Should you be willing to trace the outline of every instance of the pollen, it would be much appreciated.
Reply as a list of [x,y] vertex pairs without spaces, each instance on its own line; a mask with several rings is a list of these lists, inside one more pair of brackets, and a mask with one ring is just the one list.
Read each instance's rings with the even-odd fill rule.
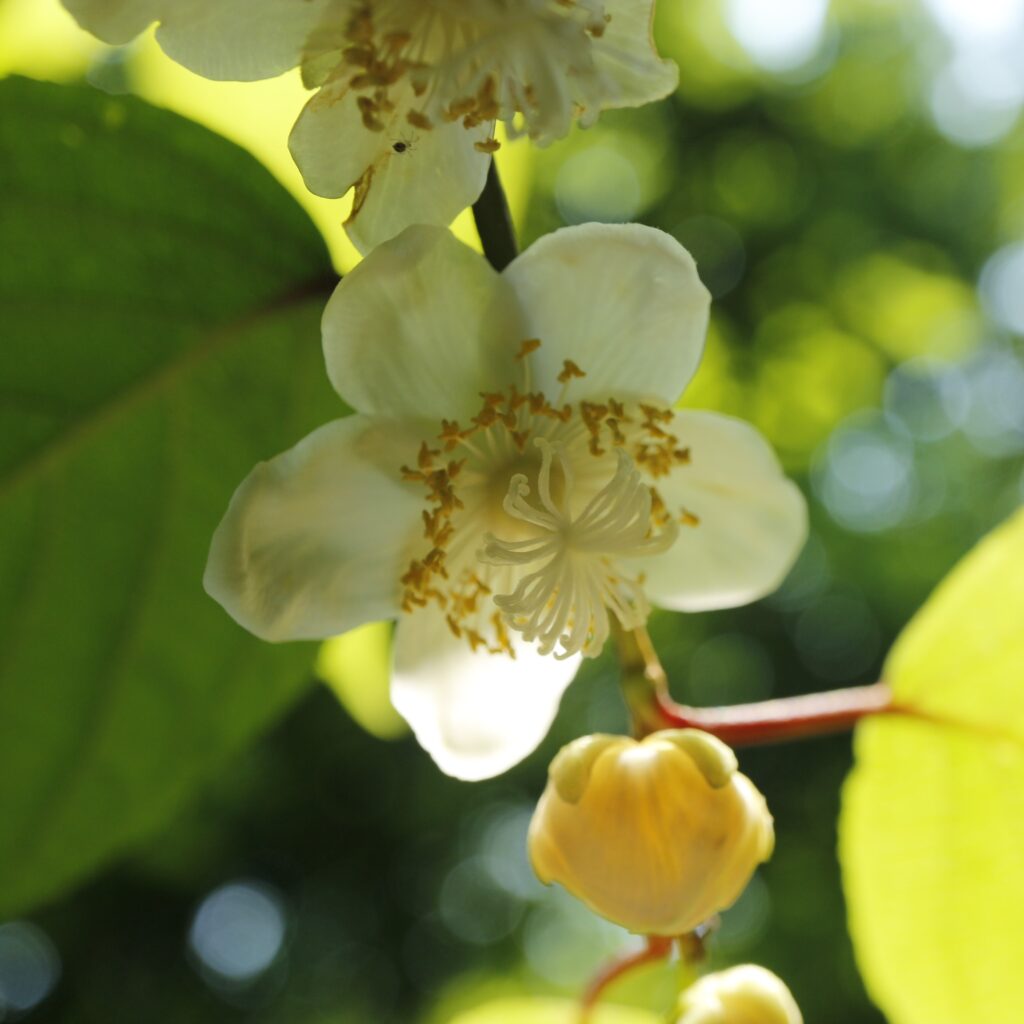
[[[363,124],[369,131],[385,132],[392,113],[403,105],[405,122],[421,131],[431,131],[436,124],[460,124],[468,130],[503,119],[513,135],[523,132],[542,142],[564,135],[574,117],[603,105],[605,84],[598,75],[577,76],[567,83],[565,69],[592,66],[591,47],[604,35],[609,19],[602,0],[529,0],[533,10],[527,19],[504,0],[476,0],[438,6],[418,0],[362,0],[342,24],[338,66],[330,78],[345,81],[356,93]],[[491,154],[500,149],[500,142],[492,136],[473,142],[478,153]],[[531,60],[520,59],[527,50]]]
[[558,657],[598,654],[610,632],[613,617],[626,629],[641,625],[649,614],[642,574],[625,568],[626,563],[667,550],[677,537],[680,526],[697,527],[700,519],[687,509],[671,508],[653,482],[689,464],[690,451],[672,431],[674,415],[668,407],[610,396],[602,400],[564,401],[569,382],[586,377],[585,370],[568,358],[557,378],[563,389],[556,402],[531,387],[530,356],[542,343],[533,337],[517,345],[522,380],[503,389],[481,392],[479,410],[464,423],[443,419],[435,436],[421,441],[414,462],[400,467],[402,479],[423,489],[423,553],[411,561],[401,578],[403,611],[411,613],[430,604],[440,609],[451,633],[477,651],[514,655],[513,634]]

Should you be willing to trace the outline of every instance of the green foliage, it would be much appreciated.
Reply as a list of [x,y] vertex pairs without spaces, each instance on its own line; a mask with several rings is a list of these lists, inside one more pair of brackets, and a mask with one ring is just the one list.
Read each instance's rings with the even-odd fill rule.
[[[896,702],[910,714],[872,720],[857,730],[857,766],[845,790],[841,850],[855,946],[869,987],[894,1024],[961,1024],[965,1021],[1014,1024],[1024,1018],[1024,982],[1018,965],[1020,924],[1024,916],[1024,879],[1020,873],[1024,834],[1024,635],[1020,625],[1024,599],[1024,512],[1019,512],[967,556],[900,637],[886,666]],[[975,935],[983,945],[974,953]]]
[[89,89],[9,80],[0,86],[0,299],[5,315],[0,360],[0,644],[0,802],[4,818],[0,841],[0,916],[45,900],[161,825],[238,748],[302,690],[314,653],[308,646],[273,648],[246,635],[202,592],[201,579],[209,538],[236,484],[253,465],[340,411],[325,383],[316,322],[333,277],[323,244],[299,208],[252,158],[204,129],[130,98],[110,98]]

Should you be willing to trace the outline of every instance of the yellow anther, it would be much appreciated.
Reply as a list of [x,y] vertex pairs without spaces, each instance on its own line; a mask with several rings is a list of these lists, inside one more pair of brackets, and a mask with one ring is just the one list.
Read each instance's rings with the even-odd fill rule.
[[418,464],[421,469],[432,469],[432,459],[440,454],[440,451],[429,448],[428,444],[424,441],[421,445],[418,455]]
[[384,42],[388,50],[393,53],[397,53],[411,42],[412,38],[411,34],[406,31],[395,31],[384,36]]
[[414,110],[409,110],[405,116],[409,124],[422,130],[431,130],[434,126],[432,121],[424,113]]
[[669,422],[673,419],[673,414],[671,410],[666,408],[649,405],[650,404],[640,403],[641,410],[648,421],[655,422]]
[[442,427],[441,431],[438,435],[438,440],[444,442],[445,446],[445,450],[450,450],[456,446],[463,436],[463,432],[459,425],[456,421],[449,421],[442,419]]
[[466,97],[461,99],[453,101],[447,108],[444,114],[445,120],[451,122],[458,120],[475,109],[476,105],[476,99],[472,97]]
[[371,66],[374,60],[374,55],[372,50],[361,46],[352,46],[345,49],[342,54],[343,60],[348,64],[364,68]]
[[563,364],[563,369],[558,375],[557,380],[561,383],[566,383],[573,378],[582,378],[586,376],[585,372],[578,367],[572,360],[566,359]]
[[542,344],[540,339],[532,338],[534,339],[527,339],[522,342],[516,358],[520,360],[524,359],[527,355],[537,350]]

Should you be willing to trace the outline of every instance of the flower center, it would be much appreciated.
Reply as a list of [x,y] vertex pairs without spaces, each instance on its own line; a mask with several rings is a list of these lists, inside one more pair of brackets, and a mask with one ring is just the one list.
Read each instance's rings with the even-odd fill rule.
[[[610,17],[604,13],[603,0],[366,0],[346,22],[341,45],[329,30],[311,43],[306,63],[312,67],[324,53],[341,51],[341,60],[325,77],[344,80],[356,91],[364,125],[372,131],[385,131],[398,115],[418,130],[429,130],[437,124],[461,121],[466,129],[521,114],[525,131],[534,139],[551,139],[566,133],[575,114],[600,106],[602,84],[591,54],[592,42],[603,35]],[[491,152],[499,147],[493,138],[475,144],[480,151]],[[400,88],[406,87],[406,98],[400,98]]]
[[404,612],[433,603],[444,611],[450,630],[476,648],[512,654],[510,629],[537,644],[542,653],[597,655],[609,635],[611,614],[628,630],[642,624],[650,612],[639,575],[630,575],[623,562],[664,552],[676,540],[679,522],[696,527],[698,519],[684,510],[670,511],[650,479],[660,478],[689,463],[689,452],[667,428],[673,418],[670,409],[646,403],[616,401],[571,403],[564,401],[573,380],[586,374],[567,359],[558,380],[564,385],[556,403],[530,388],[528,356],[541,342],[531,338],[520,347],[525,386],[482,396],[483,405],[468,427],[444,420],[434,443],[423,441],[414,467],[402,466],[403,477],[423,486],[428,496],[422,519],[429,548],[402,576]]
[[491,566],[538,567],[522,577],[511,594],[495,596],[494,603],[506,614],[509,624],[529,641],[539,641],[539,652],[548,655],[560,644],[562,658],[579,651],[595,657],[602,648],[610,632],[609,611],[613,612],[625,630],[644,624],[650,611],[639,580],[621,572],[614,560],[656,554],[667,550],[676,539],[678,527],[674,520],[666,520],[658,533],[652,531],[652,491],[643,482],[630,456],[618,448],[616,470],[610,481],[574,517],[567,499],[557,503],[551,492],[551,466],[557,458],[571,490],[571,470],[563,452],[541,436],[535,439],[543,458],[537,485],[540,508],[526,500],[532,491],[525,475],[513,475],[504,504],[507,515],[538,528],[535,537],[511,542],[488,534],[479,560]]

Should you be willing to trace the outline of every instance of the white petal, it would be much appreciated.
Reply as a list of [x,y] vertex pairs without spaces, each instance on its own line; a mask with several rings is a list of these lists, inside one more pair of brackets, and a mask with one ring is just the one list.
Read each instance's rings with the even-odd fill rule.
[[236,491],[212,541],[204,582],[206,589],[244,628],[267,640],[326,638],[366,622],[395,616],[401,592],[400,578],[417,546],[422,546],[421,496],[415,487],[401,481],[400,462],[416,451],[419,443],[401,424],[373,423],[363,417],[354,416],[324,425],[283,454],[257,465]]
[[118,45],[129,42],[159,17],[160,9],[167,0],[63,0],[64,6],[82,27],[107,43]]
[[580,661],[579,656],[560,661],[551,656],[540,656],[531,645],[518,644],[516,657],[471,652],[466,642],[455,638],[449,631],[441,614],[431,607],[403,616],[397,627],[391,692],[393,705],[411,726],[418,740],[445,773],[466,780],[478,780],[502,773],[531,753],[545,736],[554,718],[563,693],[574,676]]
[[481,194],[491,156],[476,150],[474,145],[490,137],[493,126],[485,124],[467,131],[460,123],[440,124],[428,131],[412,127],[405,118],[413,95],[397,96],[396,108],[378,132],[365,127],[357,102],[359,94],[340,81],[326,85],[307,103],[290,136],[289,147],[310,191],[332,199],[343,195],[354,185],[357,189],[353,210],[346,227],[352,242],[364,253],[393,237],[412,224],[427,224],[445,227]]
[[481,406],[480,391],[495,391],[521,378],[521,367],[513,360],[524,335],[513,294],[483,257],[455,240],[446,229],[416,225],[376,249],[339,284],[323,315],[324,352],[331,383],[347,402],[361,412],[402,417],[465,419],[477,413]]
[[289,136],[289,148],[309,190],[320,196],[336,198],[345,194],[391,146],[389,133],[371,131],[365,127],[356,102],[357,94],[342,82],[334,82],[318,90],[304,107]]
[[[476,150],[474,145],[491,137],[493,125],[486,124],[468,130],[459,123],[439,125],[429,131],[419,131],[406,125],[395,131],[382,155],[374,164],[346,226],[349,237],[361,252],[365,253],[415,223],[445,226],[479,197],[484,185],[491,156]],[[401,154],[394,150],[395,143],[406,148]]]
[[549,397],[560,394],[556,378],[567,358],[572,360],[588,375],[571,383],[570,400],[636,396],[674,403],[695,372],[702,353],[711,297],[700,281],[692,257],[677,241],[659,230],[641,225],[586,225],[561,229],[540,239],[510,265],[504,273],[520,299],[531,335],[541,339],[542,345],[531,358],[535,381]]
[[678,411],[671,430],[691,452],[691,464],[677,467],[670,475],[653,482],[672,513],[682,508],[699,517],[699,526],[680,526],[679,537],[667,553],[636,561],[635,568],[645,574],[644,589],[653,602],[665,608],[689,612],[739,606],[753,601],[778,588],[807,538],[807,505],[799,489],[785,477],[771,446],[755,429],[741,420],[706,412]]
[[273,77],[299,64],[308,38],[329,4],[328,0],[222,0],[163,0],[164,12],[156,39],[170,57],[196,73],[211,79],[248,81]]
[[605,99],[604,107],[638,106],[666,96],[676,88],[678,81],[678,70],[673,61],[659,59],[653,39],[654,0],[605,0],[605,11],[611,17],[604,35],[594,43],[595,64],[615,83],[616,92]]

